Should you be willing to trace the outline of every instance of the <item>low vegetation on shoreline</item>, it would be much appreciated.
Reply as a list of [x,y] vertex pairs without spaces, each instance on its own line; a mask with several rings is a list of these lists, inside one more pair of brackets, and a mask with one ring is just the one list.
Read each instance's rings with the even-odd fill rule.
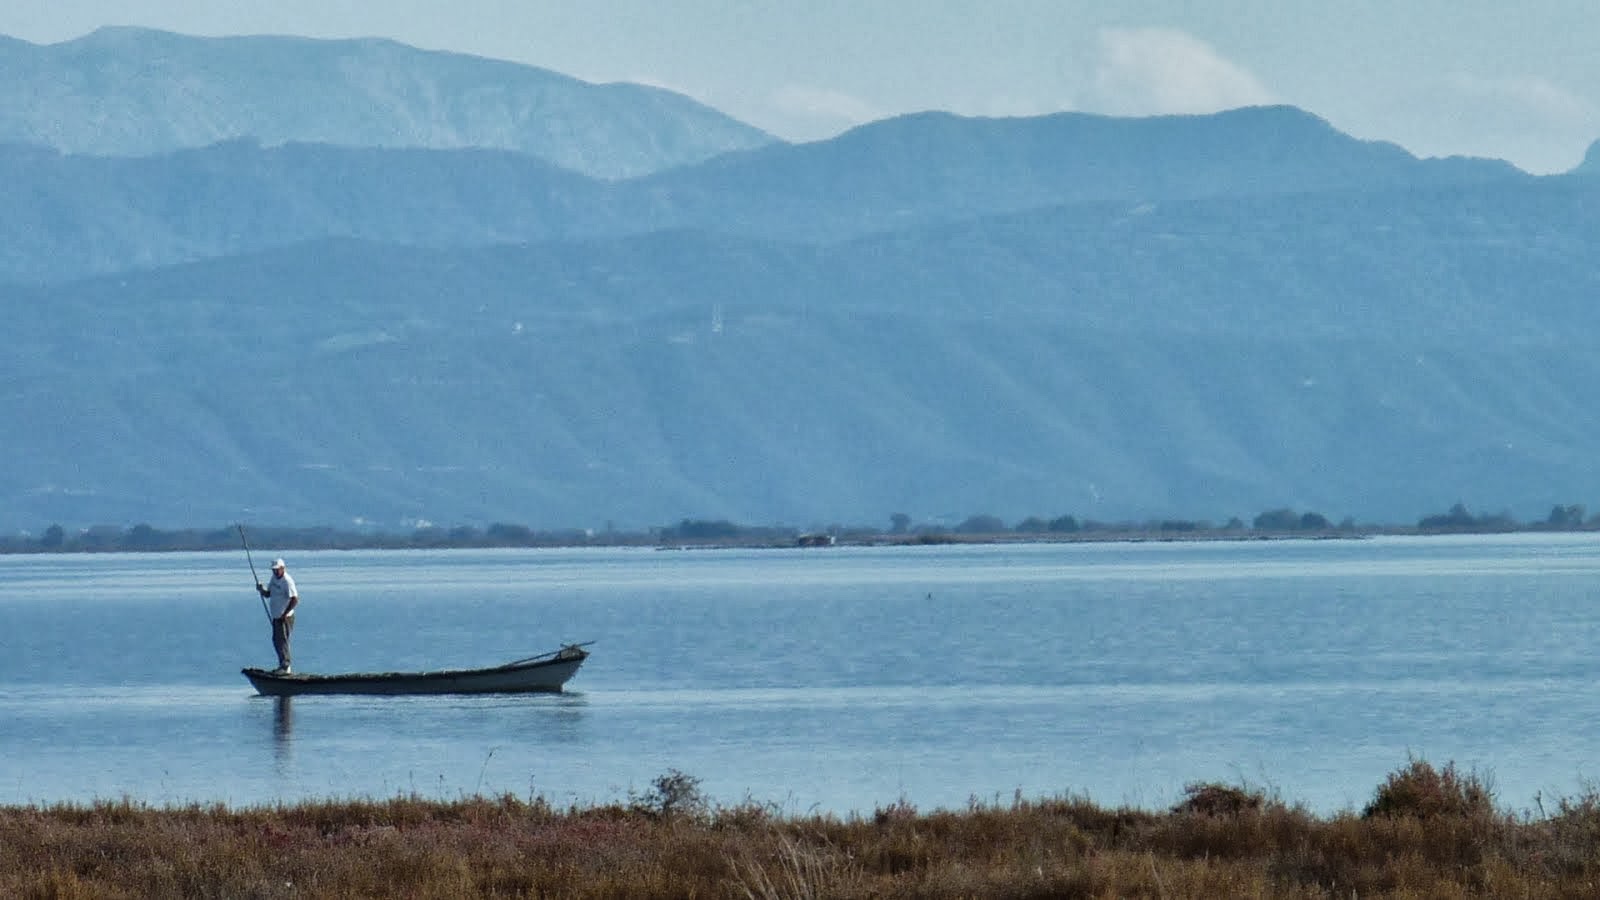
[[971,805],[967,810],[920,812],[904,802],[864,816],[785,816],[757,803],[717,808],[700,796],[697,779],[674,771],[657,778],[651,791],[624,804],[558,809],[543,801],[505,797],[435,801],[411,797],[240,809],[200,806],[158,809],[127,801],[79,805],[0,807],[0,896],[36,898],[206,897],[272,898],[333,897],[787,898],[1334,897],[1594,897],[1600,889],[1600,795],[1592,792],[1533,812],[1500,811],[1481,777],[1415,760],[1386,778],[1366,808],[1322,818],[1256,789],[1197,782],[1170,811],[1107,808],[1073,797]]
[[[254,542],[284,550],[357,550],[571,547],[813,547],[841,544],[884,545],[1020,542],[1222,540],[1352,538],[1391,535],[1485,534],[1600,531],[1600,515],[1588,516],[1583,505],[1556,505],[1543,521],[1519,522],[1508,513],[1478,516],[1458,503],[1446,513],[1424,516],[1414,525],[1362,525],[1348,518],[1335,524],[1320,513],[1282,508],[1263,511],[1247,523],[1236,517],[1222,523],[1173,519],[1133,522],[1105,522],[1065,515],[1052,518],[1028,517],[1011,525],[992,515],[973,515],[955,525],[916,523],[906,514],[893,514],[889,529],[832,524],[804,530],[788,526],[749,526],[722,520],[685,519],[676,524],[637,531],[578,529],[539,530],[520,524],[497,523],[481,528],[474,526],[441,527],[424,523],[404,531],[273,526],[249,528]],[[0,535],[0,554],[211,551],[239,550],[243,525],[165,530],[143,523],[128,527],[105,524],[71,530],[53,523],[38,534]]]

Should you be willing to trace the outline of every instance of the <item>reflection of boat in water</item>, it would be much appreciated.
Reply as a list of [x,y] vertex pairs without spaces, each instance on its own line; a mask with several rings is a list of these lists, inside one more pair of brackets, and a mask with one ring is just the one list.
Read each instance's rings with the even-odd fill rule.
[[559,650],[489,668],[413,672],[318,674],[280,674],[257,668],[246,668],[241,671],[261,695],[283,697],[312,694],[396,695],[559,692],[588,656],[585,644],[568,644]]
[[293,722],[292,699],[288,696],[277,696],[275,700],[273,736],[275,741],[280,747],[287,744],[292,738]]

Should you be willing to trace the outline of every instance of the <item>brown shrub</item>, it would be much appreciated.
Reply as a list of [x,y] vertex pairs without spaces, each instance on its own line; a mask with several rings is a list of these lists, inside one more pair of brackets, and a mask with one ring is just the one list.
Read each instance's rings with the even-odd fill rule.
[[1425,761],[1413,759],[1405,768],[1391,774],[1377,790],[1373,801],[1364,808],[1363,815],[1369,818],[1376,816],[1412,816],[1422,819],[1441,817],[1485,817],[1494,815],[1492,791],[1476,773],[1460,774],[1452,761],[1441,771]]
[[1184,787],[1185,799],[1173,807],[1173,813],[1214,816],[1237,815],[1243,813],[1260,811],[1267,800],[1263,792],[1211,782],[1207,783],[1193,782]]

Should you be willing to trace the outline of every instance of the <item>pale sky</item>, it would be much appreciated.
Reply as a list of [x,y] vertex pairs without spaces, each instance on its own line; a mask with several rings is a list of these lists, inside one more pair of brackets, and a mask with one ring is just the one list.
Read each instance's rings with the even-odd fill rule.
[[0,0],[0,33],[39,44],[69,40],[104,25],[136,25],[196,35],[289,34],[316,37],[389,37],[407,44],[527,63],[593,82],[631,81],[671,88],[790,141],[816,140],[874,119],[931,108],[971,115],[1033,115],[1068,110],[1124,115],[1207,112],[1262,103],[1287,103],[1317,114],[1353,137],[1394,141],[1418,156],[1469,155],[1504,159],[1539,174],[1570,170],[1600,133],[1600,4],[1577,0],[1251,0],[509,0]]

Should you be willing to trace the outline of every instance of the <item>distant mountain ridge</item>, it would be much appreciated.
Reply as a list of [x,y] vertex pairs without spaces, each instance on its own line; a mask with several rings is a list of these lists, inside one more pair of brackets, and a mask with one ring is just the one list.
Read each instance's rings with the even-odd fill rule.
[[[949,525],[976,514],[1129,520],[1242,518],[1283,506],[1366,522],[1406,522],[1463,501],[1476,512],[1537,516],[1552,505],[1600,503],[1600,420],[1591,401],[1600,366],[1587,345],[1600,326],[1600,181],[1582,173],[1537,178],[1490,159],[1418,160],[1389,143],[1357,141],[1297,108],[1265,107],[1211,115],[1126,120],[1078,114],[977,120],[933,113],[873,123],[822,143],[752,145],[625,179],[589,176],[520,149],[355,147],[256,136],[129,158],[0,145],[0,304],[8,318],[0,353],[0,415],[8,424],[8,465],[0,468],[0,531],[98,524],[466,524],[641,528],[697,517],[805,527],[911,520]],[[103,62],[121,39],[148,49],[147,33],[116,31],[75,49]],[[83,107],[64,105],[63,128],[86,130]],[[276,41],[248,46],[268,56],[307,48]],[[385,71],[380,83],[413,83],[407,71]]]
[[0,214],[0,280],[44,281],[249,252],[333,236],[441,247],[625,235],[688,228],[791,241],[825,242],[1060,205],[1120,205],[1125,209],[1212,195],[1291,194],[1533,180],[1505,163],[1482,160],[1418,160],[1391,144],[1356,141],[1294,107],[1267,107],[1220,114],[1131,120],[1067,113],[1031,119],[965,119],[928,113],[863,126],[831,141],[730,152],[703,163],[626,181],[597,181],[505,151],[354,148],[299,144],[267,148],[250,139],[134,159],[59,155],[28,147],[0,147],[0,178],[31,189],[14,193]]
[[269,145],[304,141],[354,147],[503,149],[527,153],[555,165],[598,177],[629,177],[771,143],[775,138],[682,95],[638,84],[592,84],[535,67],[444,52],[425,51],[384,39],[332,40],[270,36],[201,38],[139,28],[107,27],[72,41],[43,46],[6,38],[0,46],[0,142],[35,144],[77,154],[144,156],[250,137]]

